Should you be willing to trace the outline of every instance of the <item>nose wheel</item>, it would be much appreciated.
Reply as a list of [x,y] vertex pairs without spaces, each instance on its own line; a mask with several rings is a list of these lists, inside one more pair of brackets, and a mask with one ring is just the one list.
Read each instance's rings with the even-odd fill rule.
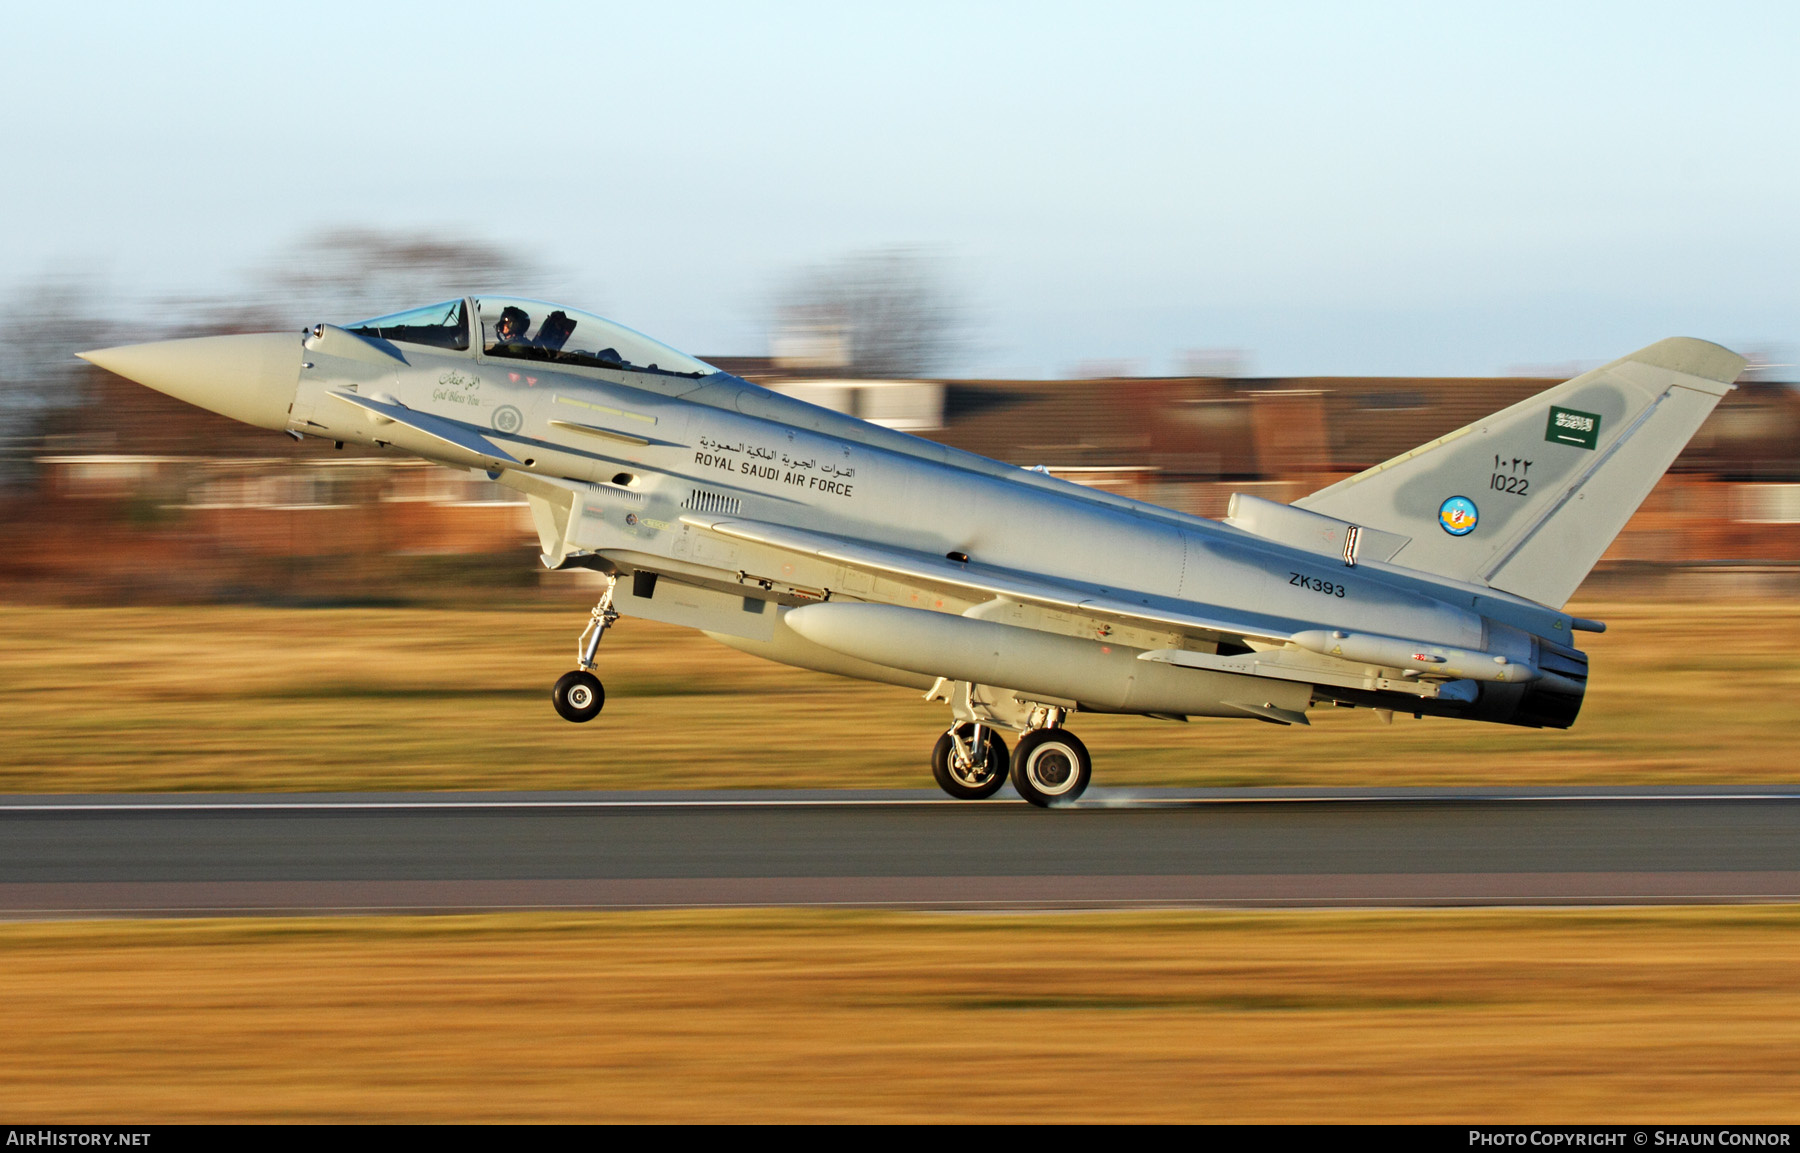
[[932,755],[933,776],[939,786],[951,797],[961,800],[981,800],[992,796],[1006,783],[1008,768],[1007,748],[999,732],[991,726],[964,722],[953,726],[938,739]]
[[601,681],[592,673],[583,669],[566,673],[556,681],[552,693],[553,704],[558,714],[570,722],[585,723],[598,715],[604,706],[605,694]]
[[605,700],[604,686],[593,671],[598,646],[606,631],[621,615],[612,607],[617,577],[607,576],[605,590],[578,642],[577,657],[578,668],[562,675],[552,688],[552,702],[557,713],[567,721],[581,724],[594,719],[602,710]]

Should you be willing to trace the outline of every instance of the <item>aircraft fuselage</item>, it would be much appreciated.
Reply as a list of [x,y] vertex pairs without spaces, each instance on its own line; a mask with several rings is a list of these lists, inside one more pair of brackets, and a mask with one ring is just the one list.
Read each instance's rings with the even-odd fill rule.
[[[1292,677],[1243,686],[1242,674],[1144,662],[1101,676],[1111,657],[1167,650],[1220,651],[1208,630],[1185,627],[1200,606],[1256,623],[1273,638],[1321,627],[1506,656],[1531,668],[1534,633],[1568,635],[1565,615],[1482,592],[1434,587],[1416,575],[1339,560],[949,449],[783,397],[723,373],[695,379],[629,371],[558,371],[557,366],[405,348],[405,362],[333,357],[320,346],[308,351],[287,427],[316,437],[401,447],[447,464],[478,468],[534,498],[547,564],[658,574],[698,588],[767,602],[773,619],[765,625],[711,605],[655,606],[655,596],[622,602],[623,611],[698,626],[730,643],[781,661],[907,683],[957,675],[957,661],[929,648],[896,670],[891,644],[852,654],[796,640],[782,624],[786,610],[818,601],[877,603],[1003,622],[1088,643],[1091,651],[1066,650],[1052,693],[1010,683],[1030,696],[1083,707],[1165,714],[1243,716],[1243,703],[1274,708],[1283,719],[1304,712],[1313,687]],[[867,542],[980,572],[1050,583],[1168,618],[1168,627],[1118,625],[1084,612],[1079,594],[1058,609],[898,574],[872,576],[856,566],[711,531],[706,523],[742,521]],[[1383,671],[1335,667],[1337,700],[1398,708],[1505,719],[1513,701],[1442,701]],[[506,451],[509,462],[432,439],[342,399],[348,393],[450,422]],[[560,487],[576,490],[562,524],[547,496]],[[1301,654],[1298,663],[1342,666],[1341,661]]]

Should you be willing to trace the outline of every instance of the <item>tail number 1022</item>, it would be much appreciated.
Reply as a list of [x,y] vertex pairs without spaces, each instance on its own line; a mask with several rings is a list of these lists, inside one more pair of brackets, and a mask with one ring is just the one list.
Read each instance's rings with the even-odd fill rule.
[[1494,470],[1490,477],[1490,490],[1516,495],[1528,495],[1529,489],[1528,471],[1533,462],[1522,458],[1504,458],[1496,454],[1494,458]]

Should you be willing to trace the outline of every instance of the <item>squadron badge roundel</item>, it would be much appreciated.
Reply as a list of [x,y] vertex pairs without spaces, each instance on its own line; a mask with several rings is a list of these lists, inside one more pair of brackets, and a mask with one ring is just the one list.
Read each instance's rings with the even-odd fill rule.
[[1466,536],[1476,528],[1479,518],[1479,510],[1472,500],[1463,496],[1451,496],[1440,505],[1439,514],[1440,525],[1450,535],[1458,537]]
[[491,419],[494,428],[501,433],[510,434],[517,432],[523,424],[522,415],[518,409],[510,405],[505,405],[496,410]]

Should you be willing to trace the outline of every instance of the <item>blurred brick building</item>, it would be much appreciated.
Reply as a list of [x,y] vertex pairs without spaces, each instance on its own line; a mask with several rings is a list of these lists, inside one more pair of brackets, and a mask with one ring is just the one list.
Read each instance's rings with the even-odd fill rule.
[[[437,468],[403,455],[289,438],[226,420],[95,370],[86,405],[67,414],[42,447],[37,490],[10,498],[3,510],[10,546],[0,558],[0,580],[61,596],[114,600],[207,599],[228,596],[384,600],[427,586],[536,584],[535,539],[524,502],[479,474]],[[791,395],[963,448],[1188,512],[1219,518],[1232,491],[1290,501],[1555,384],[1547,379],[1144,378],[1050,381],[877,381],[840,379],[752,358],[714,358],[713,363]],[[1750,573],[1800,571],[1800,394],[1785,384],[1750,382],[1726,398],[1602,561],[1597,579],[1707,568]]]

